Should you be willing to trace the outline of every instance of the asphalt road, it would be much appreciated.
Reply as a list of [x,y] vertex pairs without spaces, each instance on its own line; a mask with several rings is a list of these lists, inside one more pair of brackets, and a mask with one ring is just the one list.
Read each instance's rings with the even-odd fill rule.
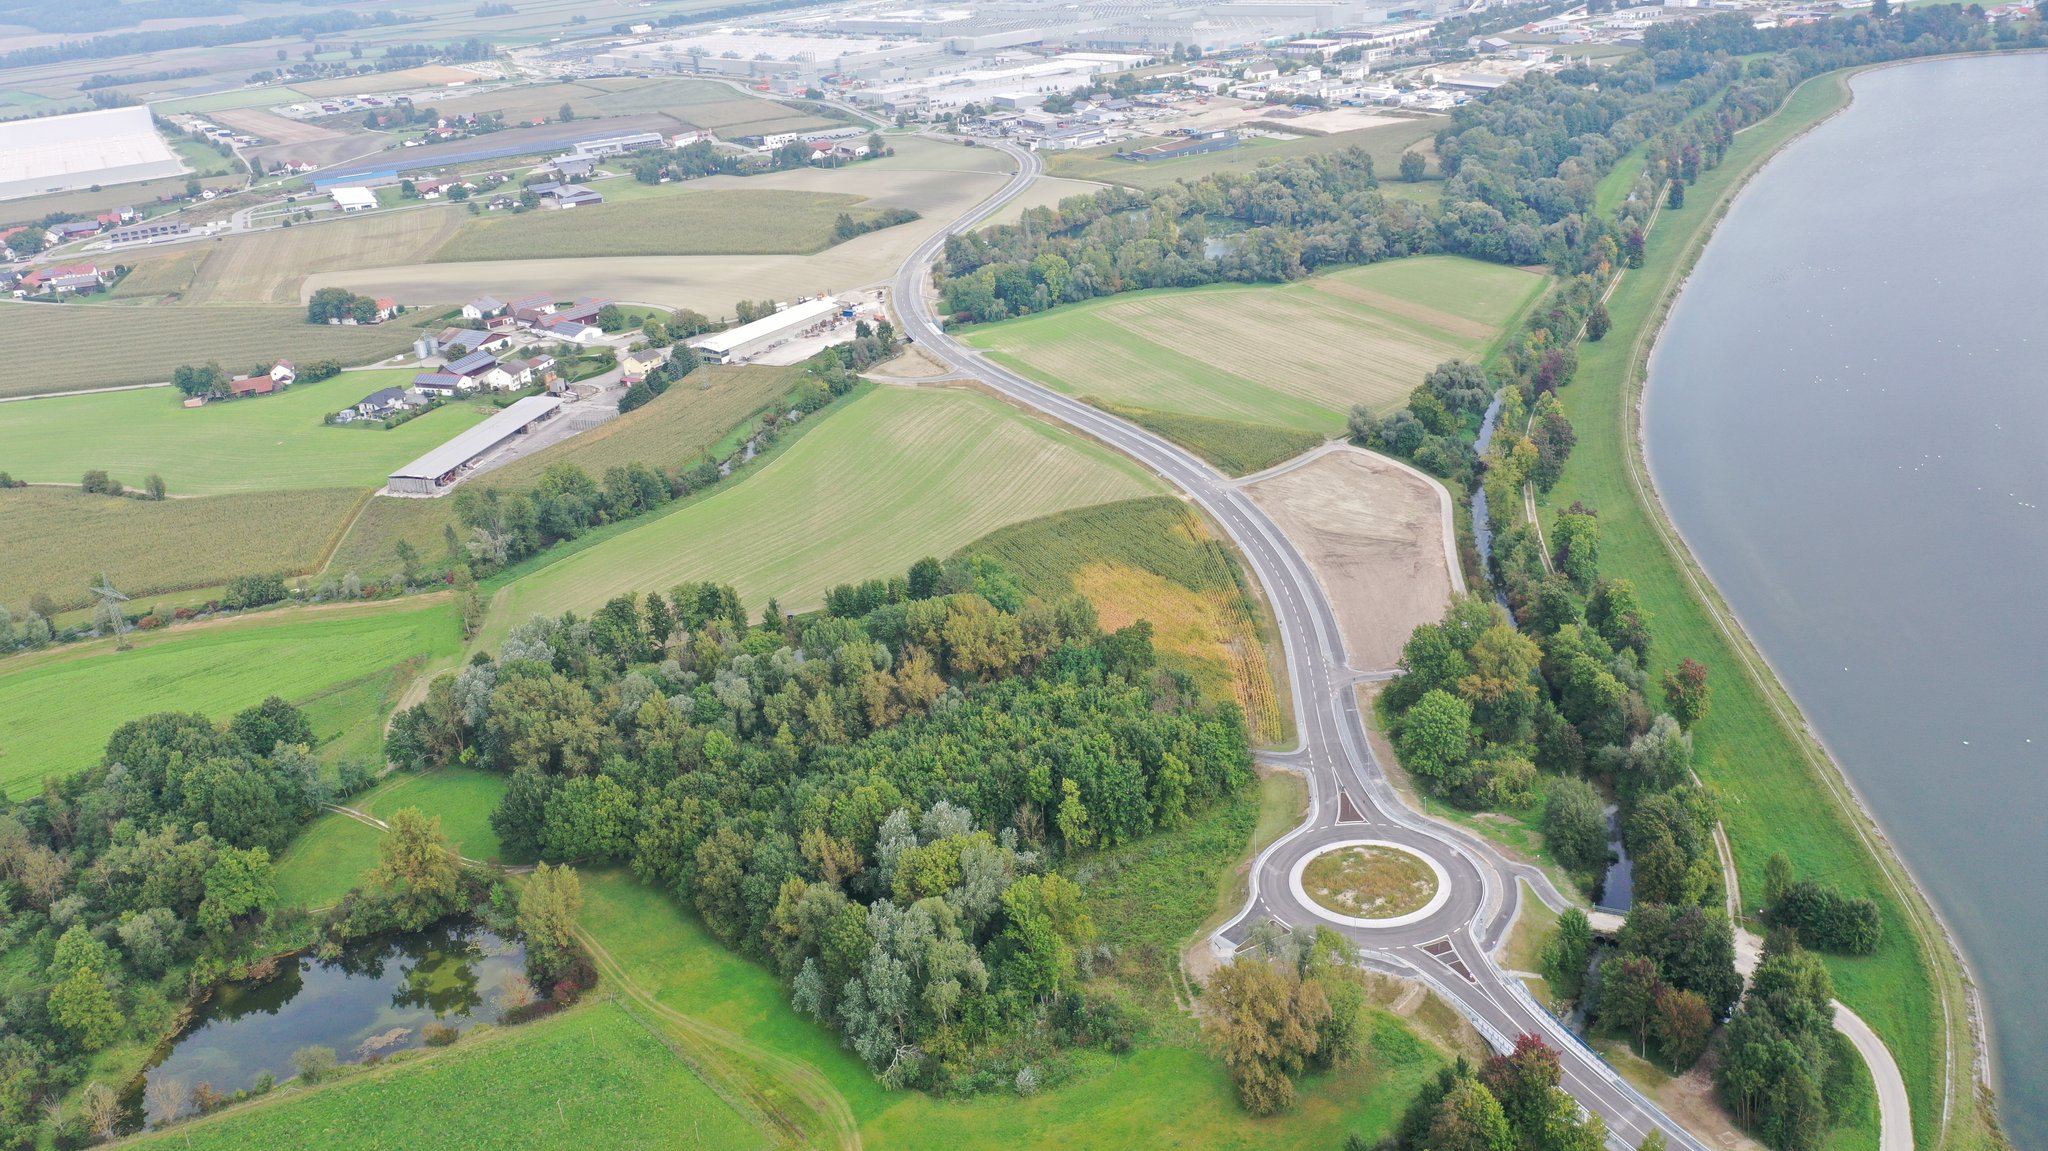
[[[1291,676],[1300,746],[1276,758],[1301,770],[1309,782],[1310,812],[1304,823],[1265,850],[1253,864],[1248,904],[1211,942],[1226,958],[1262,920],[1293,930],[1329,925],[1356,941],[1370,966],[1427,982],[1464,1013],[1496,1049],[1507,1049],[1518,1034],[1538,1034],[1561,1055],[1565,1090],[1607,1122],[1614,1147],[1636,1147],[1654,1127],[1675,1147],[1705,1151],[1703,1144],[1649,1102],[1532,1000],[1519,981],[1502,973],[1490,955],[1512,923],[1520,894],[1516,879],[1526,880],[1553,907],[1566,903],[1540,871],[1509,862],[1482,840],[1411,811],[1399,800],[1369,748],[1354,686],[1377,669],[1350,668],[1330,602],[1292,542],[1251,500],[1203,461],[1169,442],[1027,379],[982,357],[945,334],[936,317],[928,271],[948,236],[971,229],[1022,193],[1043,170],[1036,153],[997,144],[1019,160],[1019,171],[1004,188],[911,254],[894,281],[894,310],[904,331],[934,357],[1030,408],[1124,452],[1185,493],[1221,524],[1250,564],[1276,615]],[[1395,842],[1437,863],[1447,878],[1448,898],[1414,922],[1372,927],[1339,923],[1301,898],[1289,879],[1296,865],[1317,849],[1354,840]]]

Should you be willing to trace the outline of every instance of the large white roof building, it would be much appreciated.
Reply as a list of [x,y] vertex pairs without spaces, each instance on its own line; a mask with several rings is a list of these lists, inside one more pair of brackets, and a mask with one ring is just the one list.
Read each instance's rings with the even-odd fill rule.
[[136,106],[0,122],[0,201],[97,185],[112,185],[180,175],[187,169],[157,131],[148,107]]

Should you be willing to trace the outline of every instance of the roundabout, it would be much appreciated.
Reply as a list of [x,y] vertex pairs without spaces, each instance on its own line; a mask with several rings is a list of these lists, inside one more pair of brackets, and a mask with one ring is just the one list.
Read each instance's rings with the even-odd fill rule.
[[1426,920],[1445,904],[1451,894],[1451,881],[1441,864],[1405,846],[1384,840],[1360,839],[1328,843],[1302,855],[1289,871],[1289,883],[1297,905],[1335,923],[1366,929],[1400,927]]

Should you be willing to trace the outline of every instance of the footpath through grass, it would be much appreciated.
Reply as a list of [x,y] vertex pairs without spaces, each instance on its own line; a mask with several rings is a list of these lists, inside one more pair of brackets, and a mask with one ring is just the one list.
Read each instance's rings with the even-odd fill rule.
[[[47,775],[69,775],[97,763],[109,735],[122,723],[159,711],[201,712],[220,720],[273,694],[295,702],[407,663],[455,656],[460,650],[460,622],[444,598],[277,611],[130,636],[134,649],[118,653],[109,639],[0,660],[0,788],[17,797]],[[382,723],[382,693],[363,693],[356,697],[366,710],[322,715],[335,729],[315,731],[323,739],[343,736],[357,725]]]
[[389,1063],[318,1088],[285,1088],[254,1104],[176,1126],[132,1145],[195,1151],[275,1151],[286,1148],[345,1147],[355,1149],[461,1148],[465,1151],[547,1151],[572,1146],[628,1151],[698,1148],[743,1151],[777,1145],[764,1127],[719,1096],[625,1006],[609,1001],[520,1027],[468,1033],[454,1049]]
[[[1723,164],[1688,189],[1686,208],[1664,211],[1648,237],[1645,267],[1626,273],[1608,303],[1614,329],[1603,342],[1581,344],[1577,380],[1561,394],[1579,442],[1563,478],[1546,500],[1550,513],[1580,501],[1599,510],[1602,574],[1632,580],[1655,625],[1651,681],[1686,657],[1707,664],[1715,687],[1711,714],[1694,732],[1698,773],[1718,792],[1743,888],[1752,901],[1763,889],[1763,865],[1773,851],[1785,850],[1798,872],[1878,900],[1884,915],[1884,944],[1871,958],[1828,957],[1840,997],[1882,1035],[1899,1063],[1911,1096],[1915,1145],[1973,1147],[1988,1143],[1989,1125],[1979,1116],[1973,1089],[1967,999],[1959,967],[1923,900],[1850,797],[1835,767],[1808,732],[1793,705],[1661,514],[1640,454],[1638,409],[1651,344],[1671,302],[1721,213],[1748,175],[1787,142],[1847,104],[1847,74],[1833,73],[1805,83],[1774,117],[1738,135]],[[1953,1125],[1943,1131],[1945,1108]]]

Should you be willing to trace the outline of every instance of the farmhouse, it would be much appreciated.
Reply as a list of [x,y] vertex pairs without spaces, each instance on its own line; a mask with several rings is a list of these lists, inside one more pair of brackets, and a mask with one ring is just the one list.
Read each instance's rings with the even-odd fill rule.
[[537,294],[515,300],[508,306],[510,313],[517,321],[530,325],[536,324],[540,319],[555,312],[556,306],[552,297],[545,294]]
[[602,338],[602,330],[595,325],[584,321],[561,318],[552,318],[538,325],[535,329],[555,338],[579,344],[597,341]]
[[290,360],[279,360],[274,365],[269,374],[270,378],[280,386],[287,386],[296,381],[296,367]]
[[791,305],[771,315],[731,329],[694,338],[690,343],[715,362],[730,363],[767,350],[807,327],[842,311],[841,303],[830,297],[821,297]]
[[473,391],[477,386],[475,381],[467,377],[446,372],[427,372],[414,375],[412,387],[426,394],[451,397],[463,392]]
[[461,312],[465,319],[482,320],[497,316],[505,310],[505,304],[491,296],[483,296],[464,305]]
[[458,357],[478,351],[492,338],[491,334],[480,330],[449,327],[444,330],[435,338],[441,349]]
[[625,353],[619,360],[622,382],[628,384],[642,382],[648,374],[662,366],[665,360],[661,351],[653,349]]
[[57,244],[97,234],[102,226],[96,221],[70,221],[57,224],[48,229],[46,236],[49,243]]
[[330,194],[337,208],[346,213],[372,209],[377,206],[376,196],[370,189],[359,187],[337,187],[330,190]]
[[387,491],[392,495],[440,495],[481,457],[556,415],[563,401],[554,397],[535,396],[523,398],[390,475]]
[[472,379],[479,379],[496,366],[496,359],[487,352],[477,351],[464,356],[447,364],[445,369],[447,373]]
[[382,418],[397,412],[409,410],[417,406],[416,393],[404,388],[391,387],[381,389],[366,396],[355,405],[355,410],[365,418]]
[[551,166],[556,176],[563,181],[586,179],[596,170],[596,159],[588,156],[563,156],[552,161]]

